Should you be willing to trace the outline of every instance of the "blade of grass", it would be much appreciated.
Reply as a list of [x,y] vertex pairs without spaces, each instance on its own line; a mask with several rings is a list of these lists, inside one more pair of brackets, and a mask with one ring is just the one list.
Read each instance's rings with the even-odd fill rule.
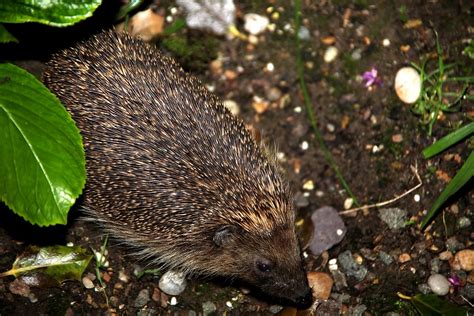
[[443,151],[449,147],[453,145],[459,141],[469,136],[474,133],[474,122],[472,122],[458,129],[442,138],[430,146],[424,149],[422,153],[424,158],[427,159]]
[[[296,61],[297,73],[299,80],[300,86],[303,96],[305,106],[314,134],[326,160],[335,173],[339,181],[344,188],[346,192],[352,199],[356,205],[359,205],[357,199],[350,189],[325,143],[319,130],[317,121],[313,111],[311,100],[304,77],[304,65],[302,59],[300,38],[298,36],[296,31]],[[295,0],[295,29],[299,30],[301,23],[301,0]]]
[[436,200],[428,213],[424,218],[420,225],[421,229],[424,229],[431,220],[441,206],[455,193],[471,179],[474,174],[474,152],[471,152],[467,160],[460,169],[455,176]]

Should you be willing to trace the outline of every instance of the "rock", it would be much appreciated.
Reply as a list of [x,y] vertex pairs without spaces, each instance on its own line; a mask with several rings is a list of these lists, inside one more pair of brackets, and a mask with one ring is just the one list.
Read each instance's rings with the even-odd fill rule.
[[26,283],[19,279],[16,279],[9,284],[9,289],[11,293],[25,297],[28,297],[30,293],[30,288]]
[[333,61],[334,61],[338,54],[338,49],[334,46],[329,46],[326,50],[323,58],[326,63],[330,63]]
[[354,259],[351,252],[349,250],[342,252],[338,257],[338,261],[342,269],[348,276],[352,276],[356,278],[359,282],[363,280],[367,274],[368,270],[365,266],[361,264],[357,264]]
[[276,87],[271,87],[273,88],[268,89],[267,94],[267,96],[266,94],[268,100],[273,102],[278,100],[281,98],[282,94],[281,90]]
[[187,284],[184,273],[172,270],[168,270],[165,274],[163,274],[159,281],[159,286],[160,290],[169,295],[178,295],[182,293],[186,288]]
[[239,105],[234,101],[229,99],[224,101],[223,100],[223,104],[225,108],[226,108],[230,111],[232,115],[236,116],[240,113],[240,109]]
[[390,265],[394,260],[394,259],[391,255],[386,253],[387,252],[380,251],[379,253],[379,257],[384,264],[386,265]]
[[137,297],[134,302],[134,307],[139,308],[140,308],[146,305],[150,300],[150,295],[148,289],[142,289],[139,293]]
[[87,289],[91,289],[95,287],[93,281],[89,278],[86,276],[85,275],[82,279],[82,282],[85,288]]
[[399,229],[404,227],[407,220],[407,213],[406,211],[399,208],[385,208],[379,210],[379,216],[383,222],[384,222],[388,225],[391,230]]
[[465,217],[460,217],[457,221],[457,227],[460,229],[466,228],[471,226],[471,222],[469,218]]
[[248,32],[253,35],[257,35],[265,31],[269,23],[269,19],[267,17],[263,16],[253,13],[249,13],[244,15],[244,29]]
[[217,309],[216,305],[212,302],[211,301],[207,301],[202,304],[203,315],[208,315],[215,312]]
[[430,288],[434,294],[441,296],[448,294],[450,286],[449,282],[446,277],[440,274],[434,274],[429,277],[429,278],[427,282]]
[[402,102],[409,104],[416,102],[420,95],[421,91],[421,78],[418,72],[414,68],[410,67],[402,67],[397,73],[395,77],[395,84],[394,84],[397,95]]
[[411,258],[410,254],[406,253],[403,253],[399,255],[398,261],[401,263],[405,263],[411,260]]
[[345,236],[347,229],[337,210],[329,206],[325,206],[315,210],[311,216],[314,228],[313,238],[311,239],[309,247],[313,254],[318,255],[322,253],[326,250],[339,243]]
[[298,37],[302,40],[309,40],[310,38],[310,33],[308,29],[304,26],[300,26],[300,29],[298,31]]
[[474,270],[474,250],[469,249],[465,249],[460,251],[455,254],[454,259],[451,265],[455,270],[463,270],[467,272]]
[[309,285],[312,289],[313,294],[313,298],[318,299],[326,300],[330,297],[332,287],[334,282],[330,275],[326,273],[322,272],[308,272],[307,274]]
[[465,284],[467,285],[463,287],[460,292],[460,295],[463,295],[466,299],[470,301],[474,300],[474,284]]
[[425,283],[422,283],[418,285],[418,289],[422,294],[426,295],[430,293],[431,291],[431,289],[429,285]]

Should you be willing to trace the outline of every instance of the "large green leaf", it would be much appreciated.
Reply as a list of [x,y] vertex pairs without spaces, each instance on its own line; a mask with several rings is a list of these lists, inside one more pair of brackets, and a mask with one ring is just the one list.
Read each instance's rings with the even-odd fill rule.
[[25,283],[31,286],[57,286],[65,280],[80,280],[83,273],[87,267],[92,257],[86,250],[78,246],[73,247],[59,246],[52,246],[41,248],[32,246],[17,258],[13,264],[12,268],[8,271],[0,273],[0,277],[12,275],[16,277],[21,277]]
[[0,0],[0,22],[12,23],[35,22],[56,26],[64,26],[71,25],[84,19],[91,16],[97,7],[101,4],[102,0],[62,0],[58,1],[44,0]]
[[433,156],[441,152],[465,138],[473,134],[474,134],[474,121],[464,126],[445,136],[430,146],[424,149],[422,153],[425,159],[431,158]]
[[53,94],[40,82],[29,73],[11,64],[0,64],[0,199],[6,203],[13,211],[30,222],[41,226],[67,223],[67,212],[80,194],[85,183],[85,157],[80,134],[69,114]]
[[17,42],[19,41],[11,34],[10,34],[2,24],[0,24],[0,43]]

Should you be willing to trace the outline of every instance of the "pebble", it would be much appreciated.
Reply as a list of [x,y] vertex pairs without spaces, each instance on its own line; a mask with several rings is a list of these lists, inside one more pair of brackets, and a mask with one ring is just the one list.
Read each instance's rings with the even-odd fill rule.
[[451,265],[455,270],[462,270],[468,272],[473,271],[474,269],[474,250],[469,249],[465,249],[460,251],[455,254],[453,262]]
[[386,265],[390,265],[394,260],[394,258],[389,254],[383,251],[380,251],[379,253],[379,257],[384,264]]
[[407,220],[407,213],[406,211],[399,208],[385,208],[379,210],[379,215],[380,219],[388,225],[391,230],[399,229],[404,227]]
[[249,33],[253,35],[257,35],[265,31],[269,23],[269,21],[268,17],[260,15],[253,13],[249,13],[244,15],[244,29]]
[[178,301],[177,303],[177,298],[173,296],[174,297],[171,297],[169,305],[172,306],[173,306],[177,305]]
[[90,289],[94,288],[95,286],[92,280],[86,276],[85,275],[82,279],[82,282],[85,288]]
[[389,45],[391,44],[389,39],[385,38],[384,40],[383,38],[382,45],[385,47],[391,46]]
[[431,289],[429,285],[425,283],[422,283],[418,285],[418,289],[422,294],[426,295],[430,293],[431,291]]
[[402,102],[409,104],[415,103],[419,97],[421,92],[421,78],[418,72],[414,68],[410,67],[403,67],[398,71],[396,75],[394,84],[397,96],[399,97]]
[[282,312],[283,307],[279,305],[272,305],[269,307],[269,311],[273,314],[276,314],[280,312],[281,310]]
[[307,141],[303,141],[300,146],[301,149],[303,150],[307,150],[309,147],[309,143]]
[[351,198],[346,198],[344,202],[344,209],[346,210],[350,209],[353,205],[354,200]]
[[453,254],[449,251],[444,251],[439,254],[439,259],[443,261],[447,261],[452,259],[453,258]]
[[323,58],[326,63],[330,63],[333,61],[334,61],[338,54],[338,49],[334,46],[329,46],[326,50]]
[[332,207],[324,206],[314,211],[311,216],[311,220],[313,224],[313,235],[309,245],[310,250],[314,255],[318,255],[329,249],[342,241],[346,233],[347,229],[337,210]]
[[362,56],[362,49],[358,48],[354,50],[351,54],[351,58],[356,61],[360,60]]
[[352,316],[360,316],[364,315],[367,308],[364,304],[361,304],[354,307],[350,307],[349,312],[348,314]]
[[351,276],[355,277],[359,282],[363,280],[367,274],[368,272],[367,268],[363,265],[360,265],[355,262],[351,252],[347,250],[339,254],[338,259],[339,264],[344,272],[348,275]]
[[123,283],[127,283],[129,282],[129,278],[125,272],[124,270],[120,270],[119,273],[118,277],[120,281],[125,282]]
[[314,189],[314,182],[312,180],[308,180],[304,183],[302,188],[305,190],[310,191]]
[[403,135],[401,134],[394,134],[396,135],[392,135],[392,142],[397,143],[399,143],[403,141]]
[[140,308],[146,305],[150,300],[150,294],[148,290],[149,289],[142,289],[139,293],[137,297],[134,302],[134,306],[138,308]]
[[217,308],[215,304],[214,303],[210,301],[207,301],[202,304],[203,315],[208,315],[212,313],[216,312]]
[[462,216],[464,217],[460,217],[457,221],[457,227],[460,229],[466,228],[471,226],[471,222],[469,218]]
[[457,251],[465,248],[464,244],[456,239],[457,238],[453,236],[453,237],[448,238],[446,242],[446,249],[452,252],[456,252]]
[[427,282],[432,292],[437,295],[442,296],[448,294],[450,285],[449,282],[446,277],[440,274],[434,274],[429,277],[429,278]]
[[312,288],[313,298],[318,299],[327,300],[330,296],[332,287],[334,282],[330,275],[326,273],[322,272],[316,272],[312,271],[308,272],[307,276],[310,288]]
[[28,297],[30,294],[30,288],[26,283],[19,279],[16,279],[10,283],[9,284],[9,289],[11,293],[25,297]]
[[415,194],[414,196],[414,200],[415,202],[419,202],[421,199],[420,195],[419,194]]
[[281,90],[276,87],[273,87],[269,89],[267,93],[267,99],[270,101],[276,101],[280,99],[282,95],[282,94]]
[[301,26],[299,30],[298,31],[298,37],[302,40],[309,40],[310,38],[310,34],[309,30],[305,26]]
[[187,285],[186,278],[185,280],[185,275],[181,272],[169,270],[164,274],[162,275],[159,281],[159,288],[165,293],[169,295],[178,295],[182,293],[185,289]]
[[239,115],[240,111],[240,109],[239,105],[234,101],[229,99],[224,101],[223,102],[224,107],[228,109],[231,113],[231,114],[235,116]]
[[434,273],[439,273],[441,264],[441,260],[439,258],[435,257],[430,262],[431,272]]
[[466,299],[470,301],[474,300],[474,284],[467,284],[461,289],[460,294],[461,295],[463,295]]
[[399,255],[398,260],[401,263],[405,263],[411,260],[411,258],[410,254],[406,253],[403,253]]

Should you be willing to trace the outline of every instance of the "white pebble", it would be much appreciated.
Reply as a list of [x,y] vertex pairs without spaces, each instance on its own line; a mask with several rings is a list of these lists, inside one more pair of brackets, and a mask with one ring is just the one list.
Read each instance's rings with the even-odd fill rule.
[[402,102],[409,104],[416,102],[420,95],[421,91],[421,78],[418,72],[414,68],[410,67],[402,67],[397,73],[395,79],[395,89],[398,96]]
[[68,247],[73,247],[74,245],[74,243],[73,242],[69,242],[65,245]]
[[302,108],[299,106],[298,106],[294,108],[294,112],[297,113],[301,113],[302,112]]
[[309,191],[310,191],[314,189],[314,182],[311,180],[306,181],[303,185],[303,189]]
[[159,281],[159,288],[164,292],[169,295],[178,295],[182,293],[186,287],[187,284],[184,273],[172,270],[168,270],[165,274],[162,275]]
[[272,72],[273,72],[275,68],[273,63],[268,63],[265,68],[267,71]]
[[351,208],[353,204],[353,202],[354,202],[352,198],[347,198],[346,200],[345,198],[344,205],[344,209],[346,209],[346,210]]
[[390,40],[386,38],[385,38],[382,43],[383,46],[386,47],[390,46]]
[[85,288],[90,289],[94,288],[94,285],[92,280],[91,279],[87,277],[83,277],[82,280],[82,282]]
[[229,99],[230,100],[225,100],[223,103],[224,107],[226,107],[231,113],[231,114],[235,116],[239,114],[240,112],[240,108],[238,104],[234,101]]
[[442,296],[448,294],[450,285],[449,282],[446,277],[440,274],[434,274],[429,277],[429,278],[427,282],[432,291],[437,295]]
[[327,48],[324,54],[324,60],[326,63],[330,63],[333,61],[334,61],[338,54],[338,50],[335,46],[331,46]]
[[337,235],[340,236],[343,234],[343,230],[339,229],[337,229],[336,232]]
[[300,146],[302,150],[307,150],[309,147],[309,143],[307,141],[303,141]]
[[171,297],[169,304],[169,305],[173,306],[177,305],[178,301],[177,303],[177,298],[173,296],[174,297]]
[[269,19],[265,16],[263,16],[253,13],[249,13],[244,15],[244,29],[248,32],[253,35],[257,35],[263,32],[267,27],[269,23]]
[[415,202],[419,202],[421,199],[419,194],[415,194],[414,196],[414,200]]
[[227,300],[226,305],[227,307],[231,309],[233,308],[232,302],[228,301]]

